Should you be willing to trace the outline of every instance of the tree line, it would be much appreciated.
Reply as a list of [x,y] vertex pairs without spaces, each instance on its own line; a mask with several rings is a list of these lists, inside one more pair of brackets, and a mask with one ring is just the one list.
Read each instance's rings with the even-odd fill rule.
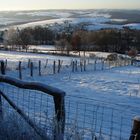
[[132,49],[136,49],[136,50],[140,51],[140,30],[136,30],[124,29],[120,30],[116,29],[105,29],[107,30],[89,31],[81,31],[72,32],[74,33],[70,36],[66,34],[61,37],[57,43],[57,47],[62,49],[65,50],[74,50],[81,51],[79,50],[86,51],[96,51],[109,52],[126,53],[126,51],[128,51]]
[[140,51],[140,30],[133,30],[128,28],[120,29],[104,29],[96,31],[76,30],[72,32],[63,31],[61,32],[56,32],[51,30],[46,27],[38,26],[34,27],[30,27],[21,29],[11,29],[7,30],[0,34],[3,37],[0,37],[1,38],[3,38],[3,44],[6,46],[11,46],[11,48],[25,49],[28,50],[29,46],[32,45],[55,45],[56,49],[58,49],[62,51],[62,52],[66,50],[69,55],[69,51],[98,51],[111,52],[124,53],[132,49],[136,49],[136,50]]
[[38,26],[37,26],[33,28],[31,27],[24,28],[22,29],[17,29],[19,28],[16,29],[12,28],[8,30],[5,30],[3,36],[3,44],[6,46],[4,47],[10,46],[12,50],[13,49],[24,49],[28,50],[29,46],[32,45],[43,45],[54,44],[54,33],[46,27]]

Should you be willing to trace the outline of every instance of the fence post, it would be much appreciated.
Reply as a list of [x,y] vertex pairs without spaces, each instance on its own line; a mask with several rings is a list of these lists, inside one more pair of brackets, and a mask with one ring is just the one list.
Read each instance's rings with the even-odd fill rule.
[[74,72],[74,70],[75,66],[74,68],[75,63],[76,62],[72,61],[72,72]]
[[22,79],[22,70],[21,65],[21,61],[19,61],[19,78]]
[[2,105],[2,96],[0,91],[0,120],[1,122],[3,118],[3,114]]
[[48,60],[49,59],[46,59],[46,63],[44,67],[45,68],[47,68]]
[[30,76],[33,77],[33,62],[31,62],[30,65]]
[[81,60],[80,63],[81,73],[83,70],[83,64]]
[[84,71],[86,71],[86,60],[84,60]]
[[54,138],[55,136],[54,140],[58,139],[59,140],[59,139],[63,140],[64,139],[64,135],[65,123],[65,110],[64,97],[60,96],[55,96],[54,98],[55,108],[55,112],[57,124],[56,124],[54,132]]
[[75,62],[75,71],[78,71],[77,64],[77,59]]
[[41,76],[41,61],[39,59],[39,76]]
[[134,117],[133,122],[133,126],[129,140],[140,140],[140,117]]
[[94,62],[94,71],[96,71],[96,59]]
[[5,75],[5,66],[4,61],[1,61],[1,74],[4,75]]
[[56,66],[56,62],[54,60],[53,65],[53,74],[55,74]]
[[28,58],[28,68],[30,68],[31,62],[30,58],[29,60]]
[[58,59],[58,73],[60,73],[61,63],[60,59],[59,61]]
[[7,58],[5,61],[5,71],[7,67]]

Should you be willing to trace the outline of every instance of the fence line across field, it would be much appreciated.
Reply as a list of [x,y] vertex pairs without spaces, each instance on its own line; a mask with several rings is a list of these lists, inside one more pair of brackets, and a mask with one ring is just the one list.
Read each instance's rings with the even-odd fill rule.
[[50,59],[42,60],[34,60],[28,59],[28,61],[11,62],[8,60],[3,61],[4,64],[3,65],[1,61],[1,73],[3,68],[4,70],[5,68],[5,73],[12,71],[16,72],[20,80],[21,79],[25,76],[28,75],[32,77],[37,76],[52,74],[63,73],[76,72],[95,71],[106,70],[117,67],[126,66],[131,65],[131,60],[124,60],[110,61],[103,59],[81,59],[63,60],[56,60]]

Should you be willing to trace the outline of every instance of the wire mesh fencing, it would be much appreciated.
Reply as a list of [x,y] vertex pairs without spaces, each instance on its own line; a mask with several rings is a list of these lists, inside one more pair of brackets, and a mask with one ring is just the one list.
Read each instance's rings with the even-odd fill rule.
[[140,109],[126,106],[122,106],[115,104],[106,103],[95,100],[88,99],[83,97],[68,96],[64,99],[66,100],[65,106],[66,104],[66,127],[65,129],[69,131],[71,130],[71,133],[75,133],[82,139],[88,140],[87,139],[91,140],[95,138],[98,140],[128,140],[131,132],[132,123],[132,119],[137,115],[140,113]]
[[[61,91],[54,88],[45,86],[41,84],[40,86],[38,83],[28,83],[22,82],[12,78],[6,77],[0,77],[0,81],[3,82],[0,84],[1,110],[1,115],[0,113],[1,119],[2,117],[1,122],[3,122],[3,118],[9,118],[10,114],[12,114],[15,116],[21,116],[17,118],[19,119],[20,121],[22,117],[23,123],[25,122],[33,129],[35,134],[39,135],[42,138],[52,139],[56,137],[60,137],[64,136],[62,134],[64,130],[64,124],[65,114],[63,106],[63,100],[64,92]],[[19,124],[22,125],[22,123]],[[16,118],[15,121],[16,123]],[[18,128],[18,123],[17,126]]]
[[[57,136],[62,138],[66,140],[108,140],[128,140],[131,130],[132,119],[140,113],[140,109],[135,107],[127,106],[121,106],[116,104],[112,104],[98,101],[99,100],[92,100],[87,98],[72,96],[65,96],[65,102],[62,107],[60,103],[63,103],[60,98],[54,99],[54,97],[45,93],[41,89],[41,91],[32,89],[34,88],[30,84],[30,89],[27,89],[20,87],[13,86],[13,84],[7,84],[7,81],[2,81],[1,76],[0,78],[2,83],[0,85],[1,96],[0,101],[1,105],[0,111],[1,115],[1,122],[3,122],[4,118],[9,118],[9,116],[13,116],[15,122],[21,122],[16,125],[18,128],[21,127],[29,130],[34,133],[30,133],[40,138],[43,135],[47,136],[47,138],[53,139]],[[21,137],[27,137],[27,133],[22,129]],[[61,107],[65,108],[65,114],[61,109],[61,114],[57,107]],[[10,122],[11,121],[7,121],[7,127]],[[54,88],[52,92],[57,92]],[[15,82],[18,82],[21,84],[21,80]],[[45,88],[42,85],[41,88]],[[10,104],[10,100],[12,103],[14,104]],[[64,134],[62,137],[62,131]],[[54,104],[57,102],[59,104]],[[65,131],[64,128],[64,124],[65,126]]]

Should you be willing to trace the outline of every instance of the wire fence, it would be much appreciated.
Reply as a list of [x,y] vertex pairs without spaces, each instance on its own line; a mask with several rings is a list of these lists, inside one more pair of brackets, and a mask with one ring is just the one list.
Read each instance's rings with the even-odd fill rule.
[[90,139],[94,136],[96,136],[97,140],[124,140],[128,140],[129,138],[132,127],[132,118],[140,113],[140,109],[138,107],[136,108],[131,107],[112,104],[109,103],[101,102],[97,100],[86,99],[82,97],[68,96],[67,96],[65,100],[66,100],[66,122],[68,128],[70,127],[69,125],[73,124],[78,132],[83,138],[84,139]]
[[[1,114],[0,114],[3,118],[3,114],[8,117],[10,112],[10,114],[17,112],[15,113],[17,113],[33,128],[34,132],[44,138],[45,137],[52,138],[57,136],[64,132],[64,126],[65,114],[63,106],[63,100],[64,92],[61,91],[54,88],[50,87],[37,83],[27,83],[20,81],[16,81],[18,80],[8,77],[0,77],[0,81],[3,82],[0,84],[1,94]],[[61,129],[59,126],[60,122],[61,124]],[[13,109],[15,110],[13,113]]]
[[[63,74],[67,74],[75,72],[95,71],[99,71],[108,70],[113,68],[131,65],[131,60],[127,59],[121,60],[111,61],[104,59],[99,58],[94,59],[90,59],[80,58],[82,59],[78,59],[60,60],[49,59],[39,60],[40,59],[32,60],[30,59],[22,61],[13,61],[7,60],[3,61],[4,63],[5,73],[10,75],[14,73],[14,77],[15,76],[21,79],[28,76],[34,77],[35,76],[40,76],[54,74],[62,73]],[[0,67],[2,67],[1,65]]]
[[[4,90],[1,91],[6,94],[11,101],[27,115],[27,117],[31,119],[33,123],[37,125],[44,131],[46,135],[51,135],[53,131],[54,128],[52,128],[53,124],[53,119],[55,119],[55,111],[54,107],[53,100],[51,97],[47,96],[42,93],[37,92],[35,91],[31,91],[27,90],[17,89],[8,85],[4,85]],[[2,110],[4,111],[5,117],[7,116],[8,118],[9,114],[17,114],[12,108],[5,98],[2,98]]]
[[[124,106],[102,102],[96,100],[92,100],[87,98],[72,96],[65,96],[65,115],[63,112],[63,117],[65,116],[65,126],[64,139],[69,140],[103,140],[101,139],[108,140],[128,140],[131,130],[132,118],[140,113],[140,109],[138,107]],[[55,104],[56,100],[54,100],[53,96],[44,93],[44,92],[33,89],[32,84],[29,90],[21,87],[17,87],[7,84],[7,81],[3,81],[1,76],[1,82],[0,86],[1,94],[1,104],[2,109],[0,109],[2,113],[4,118],[9,116],[9,114],[14,113],[16,117],[18,113],[27,116],[25,117],[19,117],[25,122],[29,123],[29,125],[32,129],[33,133],[40,136],[40,133],[52,139],[56,136],[63,138],[58,134],[63,131],[62,126],[63,125],[61,121],[56,121],[62,117],[58,111],[56,111],[58,106],[62,103],[58,98],[58,105]],[[11,101],[14,105],[12,106],[9,101]],[[33,127],[30,126],[29,119]],[[19,79],[18,83],[20,84],[21,82]],[[57,115],[60,115],[57,119]],[[15,106],[15,109],[12,108]],[[24,118],[28,118],[27,120]],[[6,79],[8,78],[3,78]],[[54,90],[56,93],[55,89]]]

